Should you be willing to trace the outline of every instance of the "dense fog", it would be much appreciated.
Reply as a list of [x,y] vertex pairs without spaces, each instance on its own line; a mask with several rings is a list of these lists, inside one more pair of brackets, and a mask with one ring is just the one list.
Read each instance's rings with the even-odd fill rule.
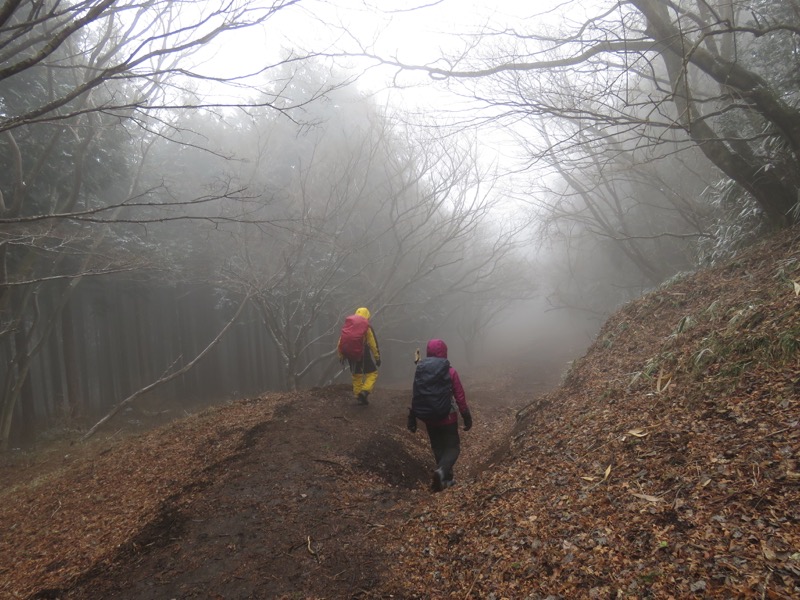
[[[366,4],[278,1],[266,7],[245,0],[233,4],[189,1],[147,3],[18,3],[0,21],[0,243],[0,354],[0,447],[25,445],[47,430],[88,427],[106,413],[141,400],[154,410],[346,381],[334,349],[342,320],[360,306],[368,307],[384,354],[383,381],[401,384],[408,376],[413,352],[433,336],[446,339],[462,371],[529,362],[561,370],[587,346],[610,311],[681,273],[724,258],[765,231],[790,225],[798,219],[800,124],[796,38],[799,11],[796,2],[680,2],[681,14],[655,0],[558,4],[537,20],[535,7],[503,2],[490,16],[476,6],[474,19],[437,20],[445,44],[415,44],[415,36],[390,35],[393,23],[423,23],[432,37],[430,12],[459,11],[456,1],[403,9],[402,19],[382,3]],[[234,40],[268,39],[274,33],[284,46],[231,58]]]

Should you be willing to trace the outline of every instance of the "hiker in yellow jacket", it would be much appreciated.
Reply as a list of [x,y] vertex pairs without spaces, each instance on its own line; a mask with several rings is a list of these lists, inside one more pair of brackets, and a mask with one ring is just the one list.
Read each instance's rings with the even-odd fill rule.
[[352,378],[353,393],[359,404],[368,405],[368,396],[372,391],[378,376],[377,368],[381,365],[380,351],[377,338],[372,327],[369,322],[370,314],[368,308],[362,307],[356,310],[354,315],[348,316],[342,329],[337,346],[337,353],[340,361],[348,360]]

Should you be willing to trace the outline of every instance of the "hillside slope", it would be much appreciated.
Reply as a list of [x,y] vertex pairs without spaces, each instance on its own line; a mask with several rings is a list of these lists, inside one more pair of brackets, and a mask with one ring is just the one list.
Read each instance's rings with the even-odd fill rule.
[[434,512],[408,522],[392,534],[408,542],[396,549],[394,560],[407,575],[406,584],[395,591],[402,597],[547,598],[800,598],[800,296],[800,235],[794,230],[749,250],[730,264],[683,278],[628,305],[608,320],[587,354],[575,363],[562,386],[521,410],[508,459],[469,488],[441,499]]
[[574,363],[559,387],[548,393],[533,384],[555,373],[550,365],[528,364],[480,379],[463,372],[476,426],[464,435],[456,486],[436,495],[429,492],[430,458],[424,434],[404,430],[409,390],[379,387],[368,407],[355,406],[346,385],[233,402],[122,440],[113,435],[58,452],[5,459],[0,468],[0,598],[225,598],[725,598],[800,598],[800,299],[793,286],[800,281],[800,236],[795,230],[749,250],[724,267],[686,276],[624,307],[609,320],[585,356]]

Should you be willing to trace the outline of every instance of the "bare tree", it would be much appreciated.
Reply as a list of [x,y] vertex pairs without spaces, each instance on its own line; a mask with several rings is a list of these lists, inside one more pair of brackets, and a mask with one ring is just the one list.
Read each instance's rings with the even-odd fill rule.
[[462,32],[463,50],[413,64],[401,58],[407,54],[386,55],[363,43],[348,54],[394,71],[392,82],[401,87],[418,83],[420,74],[456,97],[436,110],[442,118],[466,128],[493,128],[514,141],[521,161],[512,167],[531,176],[528,184],[516,188],[515,198],[532,206],[553,251],[560,247],[560,272],[553,278],[552,305],[604,315],[614,306],[703,259],[718,257],[765,228],[787,226],[800,219],[800,170],[797,159],[799,66],[796,50],[800,21],[797,0],[786,2],[744,2],[692,0],[652,0],[581,2],[569,0],[544,6],[530,4],[528,17]]
[[[472,101],[471,108],[484,108],[484,121],[514,125],[535,115],[574,121],[579,127],[621,136],[630,147],[655,147],[676,142],[670,132],[682,132],[681,145],[697,147],[716,168],[754,199],[772,225],[783,226],[798,221],[797,196],[800,177],[797,161],[800,115],[796,100],[797,60],[795,48],[800,24],[796,2],[781,3],[684,0],[601,1],[588,10],[580,3],[564,2],[558,9],[571,16],[557,27],[512,26],[478,32],[465,42],[464,53],[444,59],[438,56],[428,64],[408,64],[393,57],[377,56],[362,48],[360,54],[402,72],[422,72],[450,84],[450,88]],[[554,147],[567,150],[580,142],[572,136],[554,140]],[[767,58],[770,54],[782,57],[785,65],[777,66]],[[552,23],[552,19],[530,19],[524,23]],[[560,85],[565,79],[576,83],[569,89]],[[474,116],[463,122],[475,124]]]
[[[289,80],[275,78],[270,96],[247,94],[246,73],[215,74],[202,54],[213,43],[246,28],[264,25],[277,12],[295,5],[298,0],[279,0],[266,4],[246,0],[234,2],[161,1],[143,3],[100,0],[64,3],[34,0],[6,3],[0,11],[0,156],[7,167],[0,177],[0,350],[8,367],[0,376],[0,448],[7,448],[15,408],[26,391],[32,361],[57,329],[64,308],[77,284],[91,276],[163,266],[140,236],[132,233],[134,228],[178,219],[231,220],[230,216],[208,208],[248,199],[244,191],[213,175],[201,193],[187,194],[146,177],[148,156],[155,141],[182,142],[176,112],[259,105],[280,112],[292,107],[280,95]],[[226,90],[238,92],[232,100],[220,101]],[[260,69],[263,79],[274,65],[264,64]],[[276,65],[290,63],[299,57],[285,56]],[[243,209],[232,219],[245,218]]]
[[[214,82],[222,86],[241,85],[242,74],[225,77],[215,76],[200,60],[192,61],[191,56],[200,52],[217,39],[222,39],[240,30],[263,24],[280,11],[297,4],[299,0],[277,0],[267,4],[244,0],[233,2],[201,2],[197,0],[157,1],[146,3],[91,0],[67,4],[43,1],[8,2],[0,15],[0,83],[35,71],[43,76],[68,69],[69,77],[57,79],[59,85],[47,94],[36,95],[25,107],[5,111],[0,120],[0,133],[39,122],[50,123],[93,112],[114,115],[124,119],[169,108],[220,106],[221,102],[209,102],[194,98],[188,102],[187,93],[193,82]],[[276,97],[265,102],[274,107]],[[272,65],[263,65],[265,72]],[[240,107],[245,102],[233,102]]]
[[[635,151],[627,151],[610,132],[600,137],[590,137],[591,129],[583,129],[572,134],[578,145],[573,153],[556,157],[549,161],[552,171],[560,176],[570,193],[562,193],[543,209],[551,219],[569,219],[585,225],[588,231],[615,242],[633,266],[655,286],[674,271],[675,265],[667,257],[665,242],[687,240],[707,237],[708,208],[700,198],[701,191],[710,184],[698,170],[685,162],[688,152],[640,159]],[[538,133],[546,142],[551,138],[547,129],[543,126]]]
[[[416,323],[446,315],[445,298],[489,289],[492,273],[498,273],[514,249],[514,239],[523,226],[493,229],[494,241],[488,244],[484,227],[501,200],[493,184],[493,173],[478,162],[474,145],[408,128],[381,112],[367,99],[354,95],[333,94],[328,115],[318,115],[318,125],[291,144],[269,145],[274,154],[267,152],[254,161],[254,171],[271,180],[273,169],[292,174],[271,192],[270,228],[245,226],[238,238],[242,246],[228,268],[229,285],[238,290],[251,290],[262,321],[280,352],[286,387],[295,388],[312,376],[326,381],[335,365],[336,337],[343,315],[361,305],[369,306],[383,333],[408,328],[407,315],[412,314]],[[265,139],[284,139],[275,131],[262,133]]]

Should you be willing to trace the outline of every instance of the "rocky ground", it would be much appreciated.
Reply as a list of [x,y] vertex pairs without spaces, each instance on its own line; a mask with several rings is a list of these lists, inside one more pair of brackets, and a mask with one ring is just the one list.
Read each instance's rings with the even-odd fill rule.
[[559,373],[530,364],[465,378],[476,427],[463,435],[456,486],[436,495],[429,491],[431,460],[423,430],[413,436],[404,429],[409,389],[378,387],[368,407],[356,406],[345,386],[269,395],[218,406],[145,433],[123,437],[106,434],[86,444],[54,445],[35,453],[5,457],[0,468],[0,597],[17,598],[540,598],[800,598],[800,235],[794,230],[746,252],[725,266],[678,279],[625,307],[609,319],[591,349],[566,372],[563,383],[547,392],[547,379]]

